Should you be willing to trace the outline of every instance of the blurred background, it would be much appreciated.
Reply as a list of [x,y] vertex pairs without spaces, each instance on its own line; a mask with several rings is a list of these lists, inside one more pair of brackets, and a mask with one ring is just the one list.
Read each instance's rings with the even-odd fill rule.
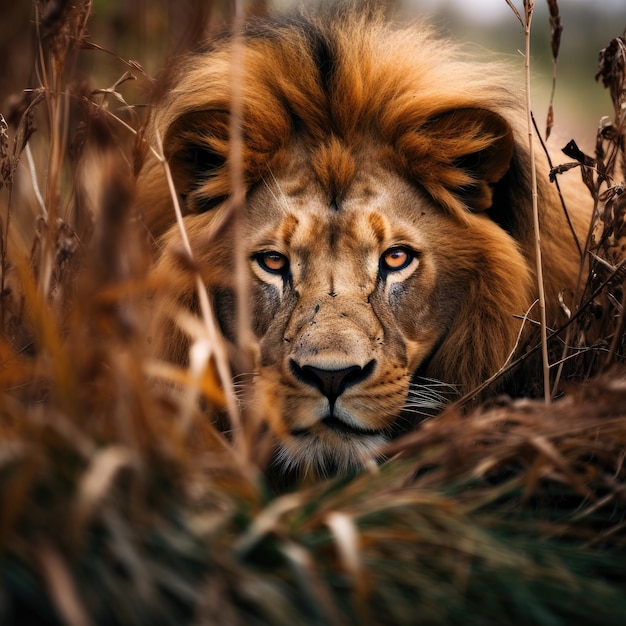
[[[603,115],[612,115],[613,111],[608,93],[601,84],[595,81],[599,51],[612,39],[623,34],[626,28],[626,0],[562,0],[558,2],[563,30],[558,62],[556,91],[554,104],[555,114],[554,142],[573,135],[580,145],[593,150],[597,123]],[[445,33],[460,41],[473,42],[484,49],[485,53],[493,52],[509,57],[512,63],[524,64],[520,51],[524,49],[524,36],[522,27],[505,0],[482,0],[475,2],[464,0],[403,0],[401,13],[406,20],[423,13]],[[532,24],[532,83],[533,111],[542,130],[546,117],[552,78],[552,60],[550,44],[550,26],[547,0],[536,0]],[[522,12],[523,0],[513,0],[513,4]]]
[[[591,150],[599,117],[612,114],[609,98],[604,88],[595,81],[598,53],[613,38],[622,34],[626,26],[626,0],[560,0],[560,9],[563,28],[555,102],[555,141],[574,137],[581,146]],[[89,30],[91,40],[124,59],[137,60],[151,77],[156,75],[167,56],[188,41],[201,37],[200,25],[205,23],[208,30],[229,18],[233,1],[218,0],[94,0]],[[494,53],[508,57],[513,66],[522,67],[523,31],[517,19],[505,0],[385,0],[399,21],[427,19],[445,35],[469,44],[479,55],[488,57]],[[35,84],[34,65],[35,18],[34,3],[27,0],[0,0],[0,52],[4,61],[0,74],[0,112],[4,111],[10,95]],[[532,27],[533,110],[540,127],[544,128],[551,84],[552,68],[547,0],[537,0]],[[91,50],[81,54],[79,61],[83,72],[96,87],[111,86],[126,69],[115,56]],[[282,10],[300,3],[296,0],[248,0],[242,3],[250,11]],[[40,0],[40,12],[51,11],[63,4],[63,0]],[[129,93],[130,102],[143,96]],[[522,0],[515,0],[515,5],[522,11]],[[125,90],[136,90],[138,86],[126,85]]]

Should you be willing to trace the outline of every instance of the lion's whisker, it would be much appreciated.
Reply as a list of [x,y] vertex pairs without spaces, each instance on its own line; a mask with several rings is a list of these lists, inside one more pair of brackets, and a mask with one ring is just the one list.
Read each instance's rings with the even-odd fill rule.
[[271,177],[277,191],[278,191],[278,196],[271,185],[267,181],[262,175],[261,179],[265,186],[271,194],[276,201],[278,206],[282,209],[285,215],[288,215],[290,211],[289,208],[289,204],[286,196],[275,176],[273,171],[268,167],[268,171]]

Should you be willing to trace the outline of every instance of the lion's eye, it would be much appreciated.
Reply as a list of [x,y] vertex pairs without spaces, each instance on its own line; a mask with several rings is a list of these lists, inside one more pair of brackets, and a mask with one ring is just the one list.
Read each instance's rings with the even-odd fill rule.
[[266,251],[257,254],[255,258],[261,268],[270,273],[279,274],[285,274],[289,268],[289,262],[286,256],[276,251]]
[[383,272],[393,272],[401,270],[407,267],[412,262],[415,257],[415,253],[406,247],[398,246],[387,249],[380,258],[380,267]]

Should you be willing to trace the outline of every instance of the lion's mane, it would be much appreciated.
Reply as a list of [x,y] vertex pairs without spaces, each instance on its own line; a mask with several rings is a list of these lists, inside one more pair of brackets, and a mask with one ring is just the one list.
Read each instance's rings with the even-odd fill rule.
[[[520,320],[537,298],[530,166],[522,84],[505,64],[476,62],[422,24],[398,28],[389,25],[376,11],[336,10],[325,14],[255,19],[247,22],[238,39],[226,34],[214,38],[206,47],[184,58],[173,74],[173,84],[154,113],[152,142],[159,133],[183,204],[190,236],[201,242],[214,213],[232,201],[234,158],[240,166],[246,195],[272,173],[288,165],[295,149],[308,153],[314,174],[332,197],[341,199],[361,165],[354,155],[363,141],[372,139],[382,146],[385,165],[427,194],[440,209],[465,228],[466,246],[455,231],[440,238],[457,258],[450,260],[450,271],[457,270],[460,282],[477,273],[474,264],[484,261],[485,273],[475,277],[470,295],[419,374],[452,383],[466,392],[500,367],[514,346],[520,329]],[[564,320],[559,305],[559,293],[567,299],[574,290],[580,259],[556,193],[547,180],[548,165],[538,149],[538,186],[548,323],[552,328]],[[170,196],[161,163],[150,156],[140,178],[140,205],[163,253],[159,264],[176,269],[179,263],[171,251],[177,239]],[[210,290],[228,287],[231,266],[223,262],[234,242],[226,238],[196,247],[196,261]],[[575,228],[582,233],[587,213],[578,197],[567,199]],[[230,140],[232,122],[240,124],[242,143],[235,158]],[[171,354],[181,354],[176,335],[167,348]],[[191,281],[180,295],[181,302],[192,292]],[[215,248],[223,251],[216,262]]]

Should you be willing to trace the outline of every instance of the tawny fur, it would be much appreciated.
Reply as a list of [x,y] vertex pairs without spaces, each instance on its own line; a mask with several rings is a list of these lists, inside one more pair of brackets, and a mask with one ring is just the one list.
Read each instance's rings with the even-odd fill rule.
[[[332,15],[255,21],[247,24],[241,40],[242,167],[249,205],[244,214],[246,243],[265,227],[278,229],[280,246],[289,251],[303,235],[302,220],[316,203],[327,202],[322,212],[348,213],[358,198],[375,197],[381,188],[395,199],[393,212],[375,211],[364,221],[350,237],[344,224],[337,240],[344,248],[371,237],[372,250],[383,243],[406,213],[425,202],[424,219],[412,216],[424,246],[416,273],[406,277],[419,287],[412,302],[375,315],[388,335],[397,325],[398,345],[410,345],[402,358],[374,351],[376,362],[390,361],[387,369],[380,367],[380,381],[388,380],[401,361],[421,375],[453,385],[466,393],[500,368],[516,343],[522,317],[537,299],[529,162],[521,82],[508,67],[469,60],[423,25],[393,29],[378,14],[339,11]],[[153,133],[159,132],[186,214],[186,224],[194,249],[195,262],[212,295],[232,289],[234,262],[233,222],[229,202],[232,192],[229,142],[235,54],[231,37],[224,36],[182,62],[177,78],[154,114]],[[246,250],[254,267],[250,279],[260,292],[277,294],[277,308],[252,295],[253,322],[261,346],[260,387],[278,414],[274,427],[285,434],[287,455],[295,463],[308,455],[290,433],[312,428],[303,408],[312,396],[287,371],[288,356],[270,357],[270,351],[280,352],[298,314],[306,318],[305,303],[331,307],[322,296],[326,286],[292,276],[293,298],[271,277],[261,276],[251,256],[256,249]],[[548,324],[554,328],[564,321],[558,294],[571,297],[579,273],[580,259],[556,192],[547,180],[548,166],[538,149],[539,198]],[[140,177],[140,206],[158,242],[158,264],[180,278],[175,290],[177,304],[193,304],[193,282],[181,268],[171,200],[161,164],[149,159]],[[584,193],[567,199],[571,218],[581,239],[590,215]],[[308,254],[321,254],[331,216],[324,217],[317,232],[313,215],[307,222]],[[424,319],[415,327],[421,309],[448,298],[455,303],[454,319]],[[380,419],[363,417],[363,425],[385,429],[398,414],[396,398],[388,406],[380,401]],[[165,350],[171,359],[184,360],[186,348],[182,336],[167,330]],[[317,449],[324,458],[333,445],[349,447],[344,438],[333,439],[316,432]],[[232,326],[232,307],[216,304],[223,328]],[[319,272],[341,276],[337,263],[319,267]],[[413,370],[409,369],[400,385],[405,398]],[[354,451],[343,454],[346,466],[357,462]],[[411,345],[433,335],[427,348]],[[303,343],[304,330],[292,331]],[[362,267],[357,263],[350,271],[356,276]]]

